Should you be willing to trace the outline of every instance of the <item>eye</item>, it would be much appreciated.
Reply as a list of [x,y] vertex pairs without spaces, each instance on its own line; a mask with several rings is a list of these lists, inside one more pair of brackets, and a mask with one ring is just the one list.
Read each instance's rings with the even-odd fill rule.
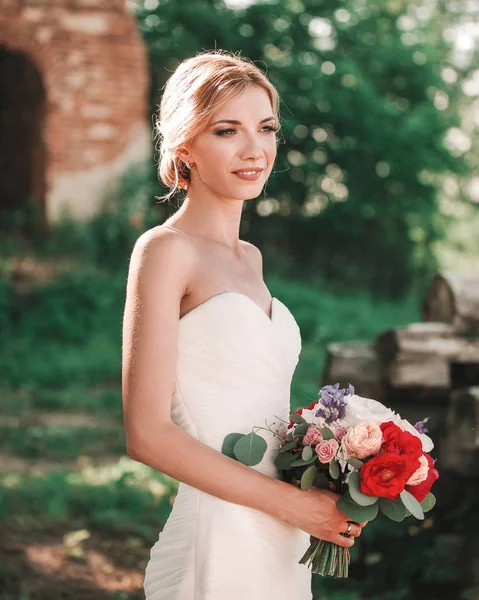
[[229,129],[223,129],[216,132],[216,135],[220,136],[224,136],[229,132],[236,132],[236,130],[232,128],[227,128]]
[[273,132],[276,133],[279,129],[278,127],[270,126],[269,125],[262,128],[267,131],[269,133]]

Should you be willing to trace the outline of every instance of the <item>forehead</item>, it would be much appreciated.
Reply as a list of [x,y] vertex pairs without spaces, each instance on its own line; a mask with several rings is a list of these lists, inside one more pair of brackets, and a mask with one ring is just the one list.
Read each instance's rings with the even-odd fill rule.
[[226,119],[247,120],[249,119],[258,121],[274,115],[273,110],[269,96],[265,89],[256,85],[250,85],[244,90],[226,102],[218,109],[213,112],[211,116],[211,121],[215,121],[223,118]]

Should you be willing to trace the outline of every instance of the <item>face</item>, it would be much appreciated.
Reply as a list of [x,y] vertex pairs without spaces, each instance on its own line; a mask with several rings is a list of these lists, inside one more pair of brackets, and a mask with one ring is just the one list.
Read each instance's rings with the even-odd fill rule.
[[191,174],[190,192],[206,188],[216,196],[245,200],[255,198],[259,195],[272,170],[276,155],[276,132],[278,125],[267,92],[259,86],[251,85],[212,114],[208,125],[203,132],[195,137],[189,148],[188,162],[194,164]]

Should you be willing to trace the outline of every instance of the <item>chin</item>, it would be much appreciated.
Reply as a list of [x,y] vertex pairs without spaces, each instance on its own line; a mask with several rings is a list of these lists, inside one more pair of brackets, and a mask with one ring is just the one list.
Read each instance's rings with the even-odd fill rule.
[[241,200],[251,200],[255,199],[259,197],[263,190],[264,185],[260,185],[255,191],[254,188],[249,190],[245,190],[241,193],[234,194]]

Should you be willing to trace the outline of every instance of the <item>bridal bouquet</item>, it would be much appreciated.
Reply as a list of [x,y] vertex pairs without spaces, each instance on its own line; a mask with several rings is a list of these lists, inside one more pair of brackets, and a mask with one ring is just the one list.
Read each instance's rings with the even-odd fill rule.
[[[320,388],[317,401],[292,413],[288,424],[284,423],[278,431],[272,433],[279,438],[280,447],[274,463],[284,480],[306,490],[313,486],[330,490],[331,481],[340,496],[336,506],[353,522],[372,521],[379,511],[394,521],[401,522],[407,515],[424,520],[424,514],[435,506],[435,497],[429,490],[439,474],[429,453],[434,447],[425,427],[426,419],[413,425],[377,401],[356,395],[353,386],[342,390],[338,383]],[[313,573],[347,578],[350,558],[349,549],[311,536],[311,544],[299,562],[311,567]],[[248,434],[232,433],[225,437],[222,453],[251,466],[261,462],[267,447],[265,439],[253,431]]]

